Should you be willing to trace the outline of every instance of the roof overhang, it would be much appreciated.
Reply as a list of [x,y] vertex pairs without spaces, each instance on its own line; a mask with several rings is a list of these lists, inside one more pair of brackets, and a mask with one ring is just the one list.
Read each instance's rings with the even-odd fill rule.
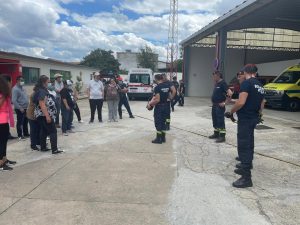
[[193,44],[202,39],[217,32],[222,29],[226,31],[237,30],[241,29],[254,28],[278,28],[292,30],[300,32],[300,0],[249,0],[244,2],[209,24],[180,43],[184,47]]

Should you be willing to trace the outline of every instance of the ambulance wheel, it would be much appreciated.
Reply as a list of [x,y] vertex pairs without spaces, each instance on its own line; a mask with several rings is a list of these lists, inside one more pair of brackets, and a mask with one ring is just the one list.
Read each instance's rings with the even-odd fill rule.
[[294,111],[292,112],[299,110],[300,108],[300,101],[297,99],[291,99],[288,104],[288,110],[290,111]]

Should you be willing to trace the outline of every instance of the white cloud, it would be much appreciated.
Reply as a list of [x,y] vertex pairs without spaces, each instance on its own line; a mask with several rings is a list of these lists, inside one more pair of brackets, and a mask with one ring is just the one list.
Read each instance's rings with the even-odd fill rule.
[[[149,14],[153,15],[165,13],[168,13],[170,9],[170,1],[168,0],[163,0],[165,1],[159,0],[124,0],[121,4],[121,9],[127,9],[139,14]],[[180,11],[185,11],[190,13],[194,13],[198,11],[209,11],[209,12],[213,11],[217,4],[221,2],[223,0],[209,0],[211,1],[203,0],[181,0],[183,1],[178,1],[178,7]]]
[[[91,0],[7,0],[5,1],[0,1],[0,49],[17,52],[34,56],[46,58],[49,57],[69,61],[80,60],[93,49],[99,48],[116,51],[123,51],[130,48],[133,51],[137,51],[146,45],[150,46],[162,58],[166,58],[166,46],[168,31],[168,19],[169,1],[153,0],[136,1],[130,0],[125,0],[120,3],[121,6],[115,5],[112,12],[100,12],[88,17],[70,12],[59,4],[63,2],[64,4],[75,3],[82,4]],[[198,30],[219,16],[223,6],[226,7],[234,2],[234,5],[241,1],[217,0],[208,1],[200,0],[198,1],[186,0],[180,2],[179,27],[179,41],[185,38]],[[57,23],[61,18],[62,13],[79,24],[78,26],[72,26],[65,21]],[[134,19],[129,18],[124,13],[125,8],[141,15]]]

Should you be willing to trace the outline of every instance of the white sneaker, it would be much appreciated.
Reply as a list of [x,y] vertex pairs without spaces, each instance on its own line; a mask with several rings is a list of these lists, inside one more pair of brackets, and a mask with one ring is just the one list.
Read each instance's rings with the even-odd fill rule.
[[68,136],[68,133],[63,133],[63,136]]
[[113,121],[112,120],[108,120],[109,123]]
[[85,121],[81,120],[79,121],[77,122],[79,123],[83,123]]
[[118,122],[117,118],[116,120],[115,118],[114,122]]

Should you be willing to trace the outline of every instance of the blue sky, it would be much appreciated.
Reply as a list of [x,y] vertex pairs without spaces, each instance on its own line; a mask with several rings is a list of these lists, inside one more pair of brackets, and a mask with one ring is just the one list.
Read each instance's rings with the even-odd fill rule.
[[[100,48],[117,52],[129,49],[133,51],[137,51],[146,45],[150,46],[155,52],[157,52],[162,60],[166,58],[166,48],[168,32],[168,22],[169,0],[54,0],[6,0],[0,2],[0,49],[4,51],[17,52],[23,54],[46,58],[53,58],[66,61],[79,61],[93,49]],[[179,41],[187,37],[221,15],[242,2],[242,0],[179,0]]]

